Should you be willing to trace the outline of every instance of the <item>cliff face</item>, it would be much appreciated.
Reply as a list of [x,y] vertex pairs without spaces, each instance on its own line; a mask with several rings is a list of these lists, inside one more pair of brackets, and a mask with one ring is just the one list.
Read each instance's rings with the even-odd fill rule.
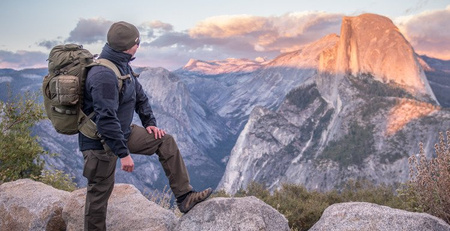
[[439,106],[415,54],[412,48],[389,19],[378,15],[365,14],[360,16],[344,18],[340,38],[333,46],[323,46],[314,62],[307,63],[309,67],[317,67],[312,77],[288,93],[277,110],[260,107],[254,109],[232,152],[224,175],[218,187],[232,194],[252,181],[260,182],[273,189],[278,187],[284,182],[305,185],[308,189],[329,190],[338,187],[350,179],[368,179],[377,183],[392,183],[405,181],[408,177],[408,157],[418,152],[418,143],[423,142],[429,156],[434,153],[433,146],[437,141],[438,131],[442,131],[450,126],[450,113]]
[[337,50],[337,56],[335,69],[337,73],[350,74],[354,76],[365,73],[371,73],[375,79],[384,83],[395,83],[400,85],[412,94],[418,97],[430,97],[434,100],[436,100],[412,47],[391,20],[385,17],[373,14],[364,14],[357,17],[344,17],[342,24],[339,44]]

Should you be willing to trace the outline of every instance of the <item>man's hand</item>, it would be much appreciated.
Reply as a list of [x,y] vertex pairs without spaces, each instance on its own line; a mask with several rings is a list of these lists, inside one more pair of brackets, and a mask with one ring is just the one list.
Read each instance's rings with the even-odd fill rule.
[[127,172],[132,172],[134,169],[134,163],[133,158],[132,160],[130,153],[129,155],[125,157],[120,159],[121,165],[121,169]]
[[154,133],[155,135],[155,139],[158,139],[164,136],[165,135],[165,131],[156,127],[157,126],[148,126],[146,129],[149,134],[150,134]]

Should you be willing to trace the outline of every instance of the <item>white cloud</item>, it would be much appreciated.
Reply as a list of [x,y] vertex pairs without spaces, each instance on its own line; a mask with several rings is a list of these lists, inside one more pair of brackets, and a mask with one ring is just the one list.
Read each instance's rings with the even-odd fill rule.
[[70,36],[68,37],[66,41],[84,44],[88,44],[106,41],[106,35],[109,28],[113,22],[102,18],[95,18],[85,19],[81,18],[74,29],[70,32]]
[[405,17],[400,17],[394,20],[399,28],[414,48],[417,53],[422,54],[441,59],[450,59],[450,30],[447,29],[450,21],[450,5],[442,10],[426,11],[416,15],[412,15]]

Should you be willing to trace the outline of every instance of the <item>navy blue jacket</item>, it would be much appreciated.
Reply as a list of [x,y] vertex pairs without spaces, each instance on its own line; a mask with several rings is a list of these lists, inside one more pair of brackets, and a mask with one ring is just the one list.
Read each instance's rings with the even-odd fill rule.
[[[95,112],[93,120],[97,125],[98,131],[107,144],[115,154],[121,158],[126,157],[129,153],[127,145],[127,140],[131,132],[130,126],[133,118],[134,112],[138,114],[144,127],[151,126],[156,126],[156,120],[153,114],[148,98],[144,92],[137,78],[132,75],[132,70],[129,64],[134,58],[129,54],[122,52],[116,51],[106,44],[101,52],[100,57],[112,61],[119,69],[122,75],[130,74],[132,77],[124,81],[120,94],[119,91],[118,79],[112,70],[103,66],[95,66],[90,69],[88,73],[85,85],[83,110],[87,116],[93,111]],[[79,133],[79,146],[81,151],[90,150],[102,150],[103,146],[100,141],[91,139]]]

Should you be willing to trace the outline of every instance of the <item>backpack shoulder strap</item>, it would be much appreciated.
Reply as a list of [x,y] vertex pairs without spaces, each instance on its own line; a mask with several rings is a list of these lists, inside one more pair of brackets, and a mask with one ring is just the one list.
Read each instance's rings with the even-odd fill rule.
[[112,70],[115,74],[119,81],[118,80],[119,86],[119,91],[122,89],[123,81],[130,78],[130,76],[129,74],[125,75],[121,75],[120,71],[119,70],[115,64],[109,60],[100,58],[95,60],[94,59],[94,63],[98,64],[96,65],[101,65],[106,67]]

